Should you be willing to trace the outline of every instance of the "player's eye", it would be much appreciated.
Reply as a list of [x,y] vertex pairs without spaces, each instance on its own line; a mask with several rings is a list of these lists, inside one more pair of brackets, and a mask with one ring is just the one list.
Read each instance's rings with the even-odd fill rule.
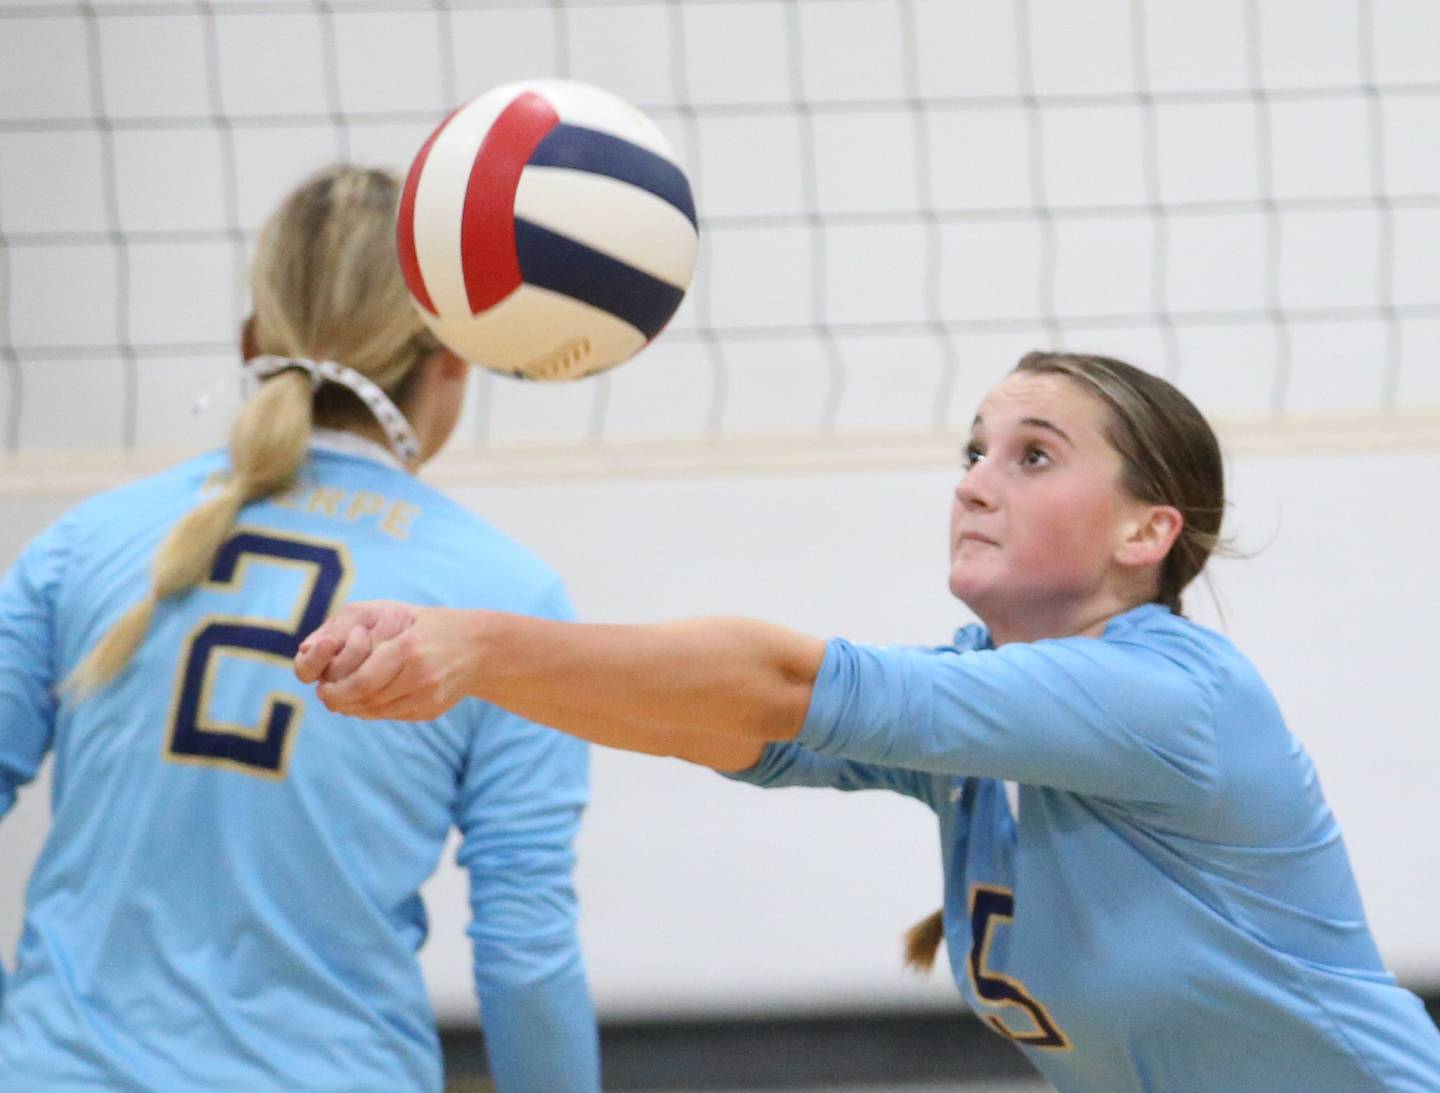
[[962,460],[963,464],[967,469],[972,467],[984,459],[984,451],[978,444],[970,443],[964,450]]
[[1038,467],[1048,465],[1051,461],[1049,453],[1037,445],[1026,445],[1022,459],[1022,464],[1027,467]]

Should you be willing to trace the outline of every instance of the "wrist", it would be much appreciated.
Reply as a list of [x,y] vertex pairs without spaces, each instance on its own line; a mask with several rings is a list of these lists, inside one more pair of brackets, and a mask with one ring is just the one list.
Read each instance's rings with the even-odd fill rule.
[[[466,695],[482,698],[490,697],[497,672],[493,663],[494,621],[498,616],[491,612],[477,609],[455,611],[459,624],[457,628],[461,653],[459,658],[461,685]],[[488,681],[492,686],[486,687]]]

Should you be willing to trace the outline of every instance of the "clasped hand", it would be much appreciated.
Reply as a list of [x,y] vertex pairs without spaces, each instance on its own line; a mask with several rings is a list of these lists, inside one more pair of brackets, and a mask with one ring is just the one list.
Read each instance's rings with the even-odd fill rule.
[[347,605],[300,643],[293,671],[303,683],[317,683],[317,695],[328,710],[367,719],[432,720],[467,696],[463,677],[464,651],[462,612],[439,608],[416,607],[389,601],[370,601]]

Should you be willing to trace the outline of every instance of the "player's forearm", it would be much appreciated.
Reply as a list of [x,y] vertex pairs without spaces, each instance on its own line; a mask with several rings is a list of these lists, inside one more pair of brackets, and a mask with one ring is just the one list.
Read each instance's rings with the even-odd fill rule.
[[[604,745],[667,753],[734,770],[757,759],[760,743],[792,739],[802,726],[824,651],[824,641],[764,623],[739,619],[702,619],[644,625],[596,625],[568,623],[495,613],[471,613],[472,641],[476,653],[467,682],[467,692],[532,719]],[[703,749],[706,737],[742,741],[746,748],[711,762],[685,753],[686,743]]]
[[598,1093],[600,1086],[598,1041],[594,1011],[582,970],[577,969],[553,978],[525,984],[486,987],[484,976],[476,978],[484,1019],[487,1052],[497,1093],[552,1093],[556,1090],[578,1093]]
[[553,727],[570,725],[569,734],[603,746],[657,756],[676,758],[724,772],[734,772],[750,768],[759,762],[766,742],[733,735],[719,735],[675,728],[643,726],[634,721],[598,717],[581,710],[568,710],[546,703],[539,703],[528,717],[538,723]]

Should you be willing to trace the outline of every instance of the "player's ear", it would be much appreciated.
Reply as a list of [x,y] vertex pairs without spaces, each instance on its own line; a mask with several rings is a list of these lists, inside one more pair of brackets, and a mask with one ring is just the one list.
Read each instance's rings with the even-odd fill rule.
[[1116,561],[1127,567],[1158,565],[1163,562],[1183,529],[1183,515],[1176,507],[1163,505],[1146,505],[1138,509],[1134,519],[1127,522],[1123,529],[1123,538],[1116,553]]
[[402,408],[415,428],[422,445],[422,461],[427,460],[445,445],[458,422],[470,369],[469,364],[448,349],[441,347],[415,365],[420,371],[420,384],[413,390],[410,402]]
[[448,380],[454,381],[463,378],[468,372],[469,366],[467,362],[447,348],[441,348],[429,359],[433,362],[432,367],[439,369],[442,376]]
[[242,360],[248,361],[259,354],[254,331],[254,318],[253,313],[242,322],[240,332],[240,347]]

